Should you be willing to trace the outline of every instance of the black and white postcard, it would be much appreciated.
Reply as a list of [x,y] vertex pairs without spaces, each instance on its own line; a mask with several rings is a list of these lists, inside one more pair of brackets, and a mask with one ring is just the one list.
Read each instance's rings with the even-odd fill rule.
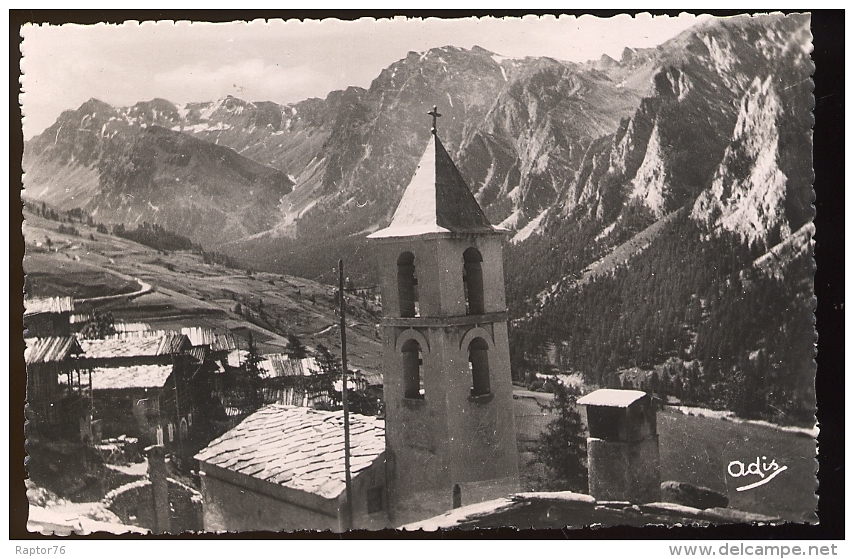
[[33,534],[146,534],[477,529],[812,524],[818,522],[813,171],[813,39],[810,14],[582,16],[265,20],[224,22],[157,21],[86,24],[24,24],[22,51],[24,297],[28,529]]

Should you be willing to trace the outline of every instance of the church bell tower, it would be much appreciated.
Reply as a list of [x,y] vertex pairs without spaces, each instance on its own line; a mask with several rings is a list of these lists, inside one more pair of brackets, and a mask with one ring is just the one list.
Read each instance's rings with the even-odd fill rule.
[[386,449],[389,516],[396,526],[444,513],[456,507],[502,497],[519,490],[502,254],[504,233],[490,224],[437,135],[436,118],[440,115],[434,106],[432,131],[427,148],[388,227],[369,235],[375,246],[383,300],[384,391],[386,407]]

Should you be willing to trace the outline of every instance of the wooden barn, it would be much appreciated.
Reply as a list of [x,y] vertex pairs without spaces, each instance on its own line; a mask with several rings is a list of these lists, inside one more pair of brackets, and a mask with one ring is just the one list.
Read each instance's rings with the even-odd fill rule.
[[82,348],[73,336],[60,336],[62,337],[28,338],[25,353],[27,380],[27,418],[30,423],[29,427],[41,436],[56,438],[79,435],[82,422],[88,423],[90,378],[87,371],[81,367]]
[[69,336],[71,332],[71,317],[74,310],[74,301],[72,297],[51,297],[49,298],[30,298],[25,300],[24,324],[25,328],[25,337],[42,337]]

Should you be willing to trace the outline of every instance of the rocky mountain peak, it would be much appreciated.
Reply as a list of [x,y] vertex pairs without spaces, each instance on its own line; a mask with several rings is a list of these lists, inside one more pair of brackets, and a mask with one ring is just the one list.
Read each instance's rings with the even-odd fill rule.
[[625,63],[631,61],[637,51],[629,47],[625,47],[622,52],[621,57],[621,62]]
[[473,45],[471,51],[473,53],[480,55],[492,57],[497,55],[497,54],[482,47],[478,45]]
[[76,112],[83,114],[87,114],[95,116],[99,113],[104,114],[112,114],[115,109],[110,105],[96,98],[91,98],[79,106]]
[[777,120],[781,112],[781,104],[772,82],[772,76],[763,79],[756,77],[740,103],[738,117],[730,143],[712,181],[711,188],[699,195],[692,212],[692,217],[705,222],[715,229],[723,229],[737,233],[747,241],[766,240],[773,236],[779,240],[788,237],[790,230],[785,214],[786,182],[787,178],[778,166],[777,159],[779,136]]
[[619,62],[606,54],[602,54],[599,60],[600,67],[608,68],[612,68],[620,64]]

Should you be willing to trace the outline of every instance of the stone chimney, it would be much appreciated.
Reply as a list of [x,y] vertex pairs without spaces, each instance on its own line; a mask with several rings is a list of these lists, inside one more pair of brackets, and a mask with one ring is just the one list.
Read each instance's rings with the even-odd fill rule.
[[632,390],[600,389],[579,399],[577,403],[586,406],[589,431],[590,435],[587,441],[589,492],[597,501],[628,501],[634,503],[647,503],[660,501],[660,469],[656,414],[651,397],[644,392]]

